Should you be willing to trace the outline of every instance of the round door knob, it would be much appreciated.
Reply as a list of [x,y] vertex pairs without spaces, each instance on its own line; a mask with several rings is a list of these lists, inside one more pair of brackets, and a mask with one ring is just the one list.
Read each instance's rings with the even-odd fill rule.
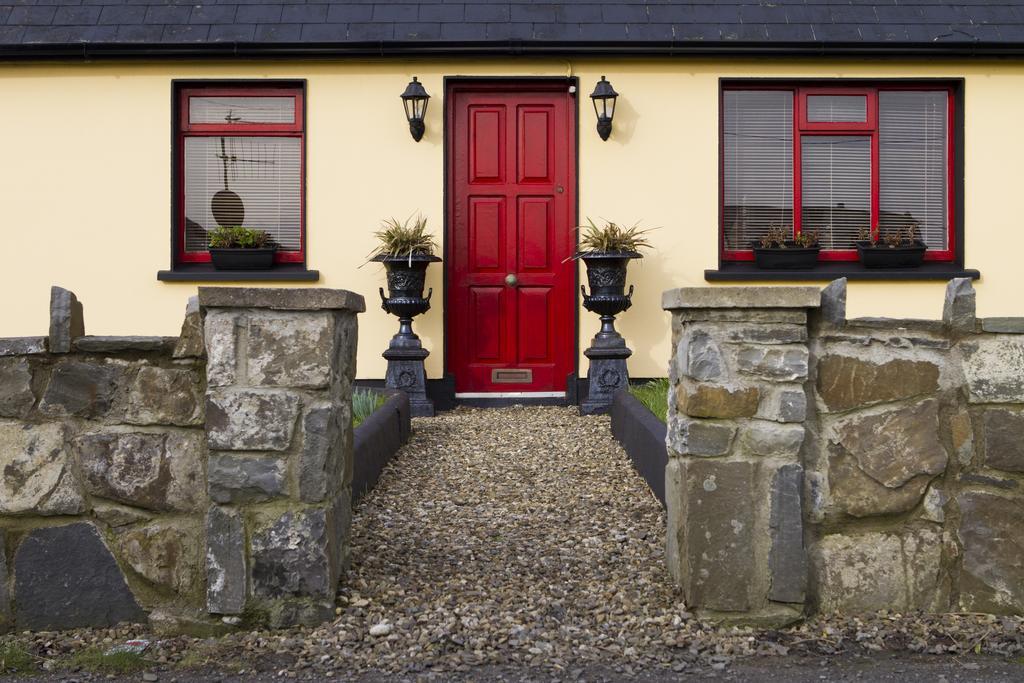
[[510,273],[505,278],[505,284],[511,287],[515,287],[518,283],[518,280],[515,274]]

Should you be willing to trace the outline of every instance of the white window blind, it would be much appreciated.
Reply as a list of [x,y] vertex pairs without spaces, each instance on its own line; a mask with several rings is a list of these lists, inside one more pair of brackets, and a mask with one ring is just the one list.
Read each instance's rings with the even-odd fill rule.
[[806,231],[818,230],[822,249],[853,249],[860,230],[870,225],[871,179],[870,136],[823,136],[803,135],[801,139],[801,230]]
[[[220,227],[230,227],[234,224],[267,231],[282,251],[298,251],[301,246],[301,144],[297,137],[245,137],[185,137],[184,182],[186,227],[185,232],[185,251],[204,251],[208,248],[207,231]],[[225,220],[225,211],[218,211],[221,220],[230,225],[221,225],[214,214],[215,201],[230,207],[237,207],[240,200],[243,215],[237,215],[232,209],[230,220]]]
[[194,124],[251,124],[255,123],[278,124],[293,124],[295,116],[295,98],[288,96],[190,96],[189,101],[189,121]]
[[916,226],[919,238],[931,249],[948,250],[947,188],[948,184],[947,93],[930,91],[881,91],[879,96],[880,184],[880,204],[879,227],[883,231]]
[[724,110],[724,207],[723,212],[725,249],[746,250],[773,226],[785,228],[791,235],[793,219],[793,93],[785,91],[725,91],[723,104]]
[[807,120],[813,122],[867,122],[867,98],[863,95],[807,95]]

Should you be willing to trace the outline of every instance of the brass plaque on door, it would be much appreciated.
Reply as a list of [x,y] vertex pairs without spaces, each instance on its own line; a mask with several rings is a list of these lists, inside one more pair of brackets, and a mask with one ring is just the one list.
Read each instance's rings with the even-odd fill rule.
[[532,383],[532,369],[492,369],[491,381],[496,384],[501,383],[515,384],[522,383]]

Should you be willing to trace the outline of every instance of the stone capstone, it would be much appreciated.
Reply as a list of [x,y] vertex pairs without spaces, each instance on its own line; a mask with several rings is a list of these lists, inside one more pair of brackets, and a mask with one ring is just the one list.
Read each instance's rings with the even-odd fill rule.
[[267,599],[295,597],[334,597],[336,570],[332,565],[327,513],[322,509],[308,509],[302,512],[289,511],[253,531],[251,540],[252,556],[252,579],[253,595]]
[[0,338],[0,357],[13,356],[36,355],[46,354],[48,337],[8,337],[6,338]]
[[771,542],[768,559],[770,582],[769,599],[777,602],[800,603],[804,601],[807,582],[807,560],[803,542],[802,508],[801,495],[804,471],[800,465],[792,464],[780,467],[771,480],[769,525]]
[[1024,403],[1024,338],[1014,335],[994,335],[989,337],[973,338],[960,344],[963,360],[963,370],[967,383],[969,396],[968,400],[972,403]]
[[202,448],[202,435],[197,431],[180,433],[102,432],[85,433],[74,441],[88,491],[93,495],[140,508],[163,511],[195,511],[203,501]]
[[284,451],[290,446],[300,407],[300,401],[297,396],[282,391],[264,390],[225,390],[208,394],[206,424],[209,447],[216,450],[261,450]]
[[687,309],[787,309],[791,308],[804,309],[816,309],[820,304],[820,292],[817,287],[807,286],[744,286],[742,287],[685,287],[667,290],[662,294],[662,307],[667,310]]
[[970,278],[953,278],[946,286],[943,313],[943,321],[952,331],[960,333],[971,333],[975,331],[975,322],[976,294]]
[[149,352],[158,352],[165,353],[172,350],[174,342],[174,337],[148,336],[84,336],[76,339],[73,344],[74,351],[89,353]]
[[86,627],[108,627],[124,622],[144,622],[146,617],[129,588],[113,556],[104,543],[96,527],[88,523],[75,523],[69,525],[36,529],[30,532],[19,545],[14,558],[16,620],[17,628],[27,630],[63,630]]
[[253,456],[220,453],[209,455],[207,475],[210,499],[218,503],[259,502],[286,495],[286,464],[284,460],[266,456]]
[[694,385],[683,383],[677,392],[679,399],[678,409],[681,413],[692,417],[715,418],[732,418],[753,416],[757,412],[760,399],[760,392],[756,387],[732,388],[701,383]]
[[239,511],[211,504],[206,517],[206,564],[207,608],[210,613],[232,615],[241,613],[245,607],[247,580],[247,568],[244,523]]
[[817,391],[828,411],[841,411],[883,402],[893,401],[936,392],[939,388],[939,367],[932,362],[904,359],[896,359],[880,363],[840,354],[829,354],[818,361]]
[[801,381],[807,378],[808,372],[808,350],[803,347],[792,348],[760,347],[749,346],[740,348],[736,354],[736,360],[739,372],[759,377],[772,381]]
[[0,471],[3,475],[0,481],[0,513],[7,514],[33,513],[47,515],[78,514],[85,511],[85,502],[72,470],[66,449],[66,429],[61,423],[39,424],[2,423],[0,427]]
[[202,401],[198,394],[194,376],[191,371],[183,369],[168,369],[147,366],[140,368],[130,388],[125,422],[143,425],[158,424],[186,426],[200,424],[202,420]]
[[825,614],[839,612],[850,614],[867,613],[882,610],[906,611],[911,610],[933,611],[935,607],[942,549],[942,535],[929,528],[908,530],[901,535],[882,532],[871,532],[853,535],[839,534],[825,536],[812,547],[811,553],[819,610]]
[[248,381],[255,386],[276,386],[306,388],[322,388],[327,386],[331,378],[331,361],[334,337],[333,314],[329,312],[317,313],[283,313],[260,312],[249,315],[248,334]]
[[718,611],[745,611],[752,606],[749,595],[755,572],[754,559],[754,521],[753,508],[749,503],[754,486],[754,464],[747,462],[724,462],[701,460],[671,460],[666,473],[670,570],[682,589],[687,607]]
[[803,425],[789,424],[780,424],[757,420],[749,422],[742,431],[741,444],[744,451],[759,456],[792,458],[798,455],[805,438],[805,431]]
[[84,335],[84,323],[83,308],[74,293],[54,285],[51,289],[50,304],[50,318],[48,348],[51,353],[70,353],[73,340]]
[[133,528],[117,535],[117,543],[120,557],[138,574],[161,589],[183,595],[194,593],[200,578],[200,545],[201,533],[199,529],[173,522],[158,521],[146,526]]
[[[299,462],[299,494],[301,501],[310,503],[323,501],[330,488],[329,483],[344,484],[339,480],[338,463],[331,461],[330,456],[342,435],[341,422],[338,407],[328,405],[316,407],[308,410],[303,420],[303,445]],[[333,471],[328,471],[329,465],[333,465]],[[342,449],[337,449],[339,459]]]
[[59,416],[68,415],[89,418],[101,417],[109,411],[114,400],[117,387],[123,374],[122,368],[112,365],[104,365],[74,361],[68,361],[57,365],[53,371],[40,403],[40,410],[48,415]]
[[676,453],[682,455],[690,455],[713,456],[724,455],[728,453],[738,428],[734,424],[726,423],[719,423],[701,420],[691,420],[678,417],[670,421],[669,434],[669,447]]
[[1024,411],[998,408],[985,409],[982,419],[984,441],[985,465],[994,469],[1010,472],[1024,473]]
[[189,297],[187,304],[185,316],[180,333],[175,345],[172,357],[177,359],[184,358],[202,358],[205,354],[205,348],[203,336],[203,324],[197,296]]
[[291,311],[344,310],[353,313],[365,312],[365,301],[362,295],[345,290],[321,288],[277,288],[255,287],[213,287],[205,286],[199,288],[198,295],[199,305],[204,308],[252,308]]
[[982,319],[982,331],[993,333],[1018,334],[1024,334],[1024,317],[995,317]]
[[1024,609],[1024,504],[1018,499],[977,491],[965,491],[956,498],[961,514],[961,522],[957,532],[962,548],[963,559],[960,577],[960,608],[968,611],[1007,614],[1020,614]]
[[0,358],[0,417],[25,418],[35,403],[35,397],[32,391],[32,374],[30,366],[27,360],[23,358]]
[[680,365],[680,374],[695,380],[704,381],[714,380],[722,377],[724,364],[720,349],[713,339],[705,332],[697,331],[685,338],[678,348],[678,361]]

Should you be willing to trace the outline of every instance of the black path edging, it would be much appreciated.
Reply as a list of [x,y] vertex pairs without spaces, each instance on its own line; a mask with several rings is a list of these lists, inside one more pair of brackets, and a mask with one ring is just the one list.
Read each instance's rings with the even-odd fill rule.
[[667,427],[637,399],[626,390],[620,390],[615,394],[611,410],[611,425],[613,435],[626,451],[632,461],[635,468],[664,507],[665,503],[665,471],[668,461],[666,443]]
[[353,504],[375,486],[384,468],[399,449],[407,442],[411,432],[409,397],[402,391],[389,392],[386,402],[362,422],[354,431],[354,465],[352,485],[352,498]]

